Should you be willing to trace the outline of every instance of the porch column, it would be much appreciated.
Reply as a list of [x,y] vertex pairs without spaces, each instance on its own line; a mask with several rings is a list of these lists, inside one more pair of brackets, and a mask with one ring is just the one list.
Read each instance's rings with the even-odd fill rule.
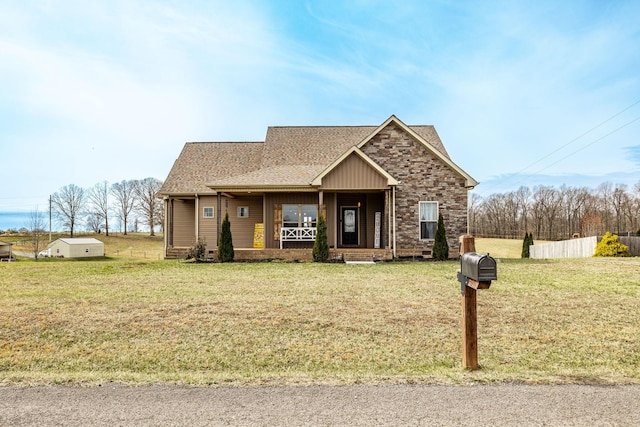
[[216,249],[218,247],[218,243],[220,239],[221,217],[221,210],[222,206],[221,199],[221,193],[217,191],[217,197],[216,218],[216,240],[215,245]]
[[392,229],[393,249],[393,257],[397,259],[396,242],[396,200],[395,196],[396,192],[396,188],[394,185],[392,188],[392,213],[393,217],[392,221],[392,225],[393,231]]
[[168,224],[167,243],[167,247],[173,247],[174,237],[174,200],[175,199],[171,198],[166,201],[166,208],[168,212],[167,218]]
[[200,211],[199,195],[195,193],[195,222],[194,220],[195,228],[195,240],[197,243],[197,241],[199,237],[199,209]]

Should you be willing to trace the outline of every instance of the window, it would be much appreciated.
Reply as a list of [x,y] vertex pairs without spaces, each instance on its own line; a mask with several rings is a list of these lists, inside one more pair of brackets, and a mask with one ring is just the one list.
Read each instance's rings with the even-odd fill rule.
[[245,206],[246,207],[238,207],[237,210],[237,214],[238,218],[248,218],[249,216],[249,208]]
[[438,202],[419,202],[419,214],[420,236],[420,240],[430,240],[434,239],[437,227],[438,215]]
[[282,210],[283,220],[282,227],[303,227],[312,228],[316,227],[317,221],[317,205],[283,205]]
[[214,208],[212,207],[204,207],[203,210],[203,218],[213,218],[214,216]]

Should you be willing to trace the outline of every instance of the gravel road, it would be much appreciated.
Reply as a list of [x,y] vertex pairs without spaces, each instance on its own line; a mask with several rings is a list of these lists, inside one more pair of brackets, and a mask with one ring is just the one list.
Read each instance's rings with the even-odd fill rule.
[[435,385],[388,385],[261,387],[190,387],[159,385],[134,387],[109,384],[99,387],[56,386],[42,387],[0,387],[0,426],[287,426],[573,426],[640,426],[640,385],[613,386],[563,385],[558,386],[502,385],[443,386]]

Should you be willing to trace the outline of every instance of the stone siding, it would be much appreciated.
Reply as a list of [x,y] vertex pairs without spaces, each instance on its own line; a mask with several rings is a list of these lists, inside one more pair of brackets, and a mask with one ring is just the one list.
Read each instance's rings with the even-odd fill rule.
[[449,167],[418,141],[394,124],[390,124],[370,141],[362,147],[362,151],[370,157],[400,182],[396,190],[396,241],[398,249],[429,250],[434,241],[419,240],[419,201],[437,201],[445,224],[447,240],[450,248],[458,248],[458,237],[467,233],[467,202],[468,192],[465,186],[465,178]]

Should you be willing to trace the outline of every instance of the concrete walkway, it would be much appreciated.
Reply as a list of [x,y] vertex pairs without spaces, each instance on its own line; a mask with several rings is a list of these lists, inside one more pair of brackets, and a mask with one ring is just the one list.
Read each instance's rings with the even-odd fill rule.
[[109,384],[99,387],[56,386],[46,387],[0,387],[0,425],[16,426],[244,426],[640,426],[640,385],[607,386],[564,385],[560,386],[492,385],[452,386],[418,385],[271,387],[215,387],[205,388],[159,385],[136,387]]

